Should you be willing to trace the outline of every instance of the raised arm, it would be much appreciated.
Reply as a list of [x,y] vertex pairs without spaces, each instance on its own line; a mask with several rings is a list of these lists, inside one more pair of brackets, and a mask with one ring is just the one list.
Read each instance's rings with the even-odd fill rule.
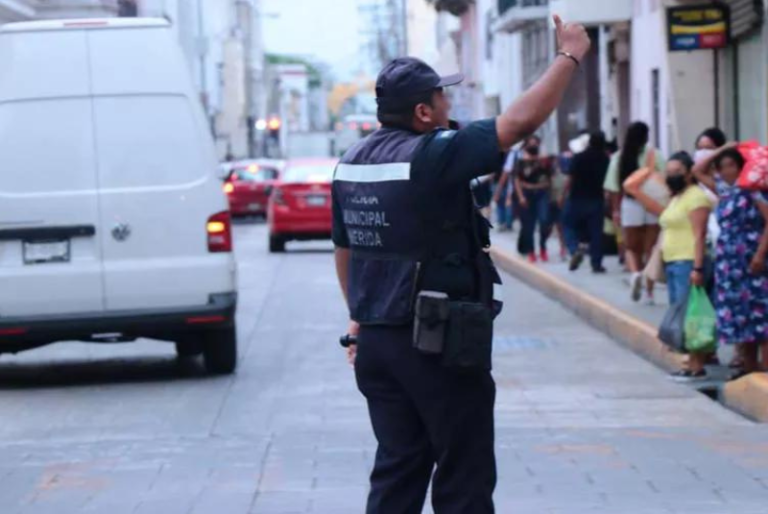
[[568,55],[581,62],[589,50],[591,42],[585,28],[578,24],[564,24],[558,15],[554,15],[556,29],[558,51],[567,55],[559,54],[555,61],[538,81],[497,118],[496,123],[500,149],[506,150],[527,136],[535,132],[557,108],[578,66]]
[[734,148],[739,144],[737,143],[729,143],[717,149],[717,150],[702,160],[695,164],[692,171],[698,182],[706,187],[714,193],[717,193],[716,183],[714,177],[709,172],[713,164],[721,153],[727,149]]
[[644,168],[643,170],[636,172],[625,181],[623,185],[624,191],[632,196],[649,212],[656,216],[660,216],[666,208],[661,204],[643,192],[642,186],[654,171],[654,168]]

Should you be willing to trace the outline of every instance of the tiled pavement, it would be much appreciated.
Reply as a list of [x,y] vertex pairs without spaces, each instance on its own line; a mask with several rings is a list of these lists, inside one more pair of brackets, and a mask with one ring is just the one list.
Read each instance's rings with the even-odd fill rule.
[[[335,341],[346,324],[333,276],[330,253],[311,251],[270,258],[264,251],[266,236],[262,226],[240,226],[237,233],[242,285],[240,316],[241,363],[237,376],[210,380],[195,366],[176,367],[170,347],[151,342],[115,347],[60,345],[0,361],[0,514],[83,513],[289,514],[293,513],[362,514],[374,446],[364,404]],[[497,384],[498,512],[528,514],[639,513],[755,514],[768,512],[768,429],[743,419],[690,389],[669,382],[663,373],[589,327],[555,303],[515,281],[506,280],[507,307],[498,324],[495,366]]]

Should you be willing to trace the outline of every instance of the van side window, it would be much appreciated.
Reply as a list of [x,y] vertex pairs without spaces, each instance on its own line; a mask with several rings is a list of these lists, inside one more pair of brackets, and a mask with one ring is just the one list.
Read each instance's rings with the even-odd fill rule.
[[169,186],[187,184],[201,178],[210,172],[209,157],[205,152],[200,132],[208,127],[199,127],[186,98],[170,96],[131,95],[118,97],[99,97],[94,99],[99,174],[102,188],[114,188],[156,186]]

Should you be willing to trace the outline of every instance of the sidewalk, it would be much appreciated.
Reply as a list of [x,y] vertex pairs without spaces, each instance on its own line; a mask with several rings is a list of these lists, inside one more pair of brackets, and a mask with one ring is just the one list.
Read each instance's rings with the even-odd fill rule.
[[[677,370],[685,364],[686,356],[672,352],[656,338],[657,331],[668,307],[667,287],[661,283],[656,285],[653,304],[647,304],[645,294],[640,302],[631,301],[627,274],[623,270],[616,256],[609,256],[603,261],[608,273],[601,275],[592,274],[587,258],[579,270],[570,273],[567,262],[562,261],[559,254],[559,245],[553,236],[549,243],[550,263],[530,264],[516,253],[518,231],[492,234],[495,259],[502,269],[562,303],[597,328],[667,371]],[[733,355],[733,348],[721,348],[717,351],[720,361],[726,365],[708,367],[710,380],[694,383],[696,388],[709,394],[719,394],[726,405],[754,419],[768,422],[768,380],[762,375],[754,374],[734,382],[726,382],[731,372],[727,367]]]

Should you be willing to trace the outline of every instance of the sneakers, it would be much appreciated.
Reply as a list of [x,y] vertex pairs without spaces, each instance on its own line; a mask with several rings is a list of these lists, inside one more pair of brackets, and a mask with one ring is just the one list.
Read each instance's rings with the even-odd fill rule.
[[549,262],[549,259],[547,251],[544,250],[540,252],[540,257],[541,261],[546,263]]
[[531,252],[533,253],[528,254],[528,261],[533,264],[534,264],[537,262],[537,258],[535,253]]
[[647,293],[645,297],[645,305],[650,306],[654,306],[656,305],[655,298],[653,294],[654,293]]
[[607,273],[607,269],[605,267],[601,266],[597,268],[593,268],[592,272],[595,274],[603,274]]
[[630,280],[631,298],[634,302],[638,302],[641,298],[642,294],[642,274],[638,272],[633,274]]
[[578,270],[581,265],[583,261],[585,256],[583,251],[580,247],[572,256],[569,265],[569,271],[574,271]]
[[561,247],[560,250],[560,257],[562,262],[566,262],[568,259],[568,252],[566,248],[565,247]]
[[676,382],[684,383],[698,381],[703,380],[707,378],[707,372],[703,369],[696,372],[690,371],[692,370],[680,370],[669,375],[670,379]]

